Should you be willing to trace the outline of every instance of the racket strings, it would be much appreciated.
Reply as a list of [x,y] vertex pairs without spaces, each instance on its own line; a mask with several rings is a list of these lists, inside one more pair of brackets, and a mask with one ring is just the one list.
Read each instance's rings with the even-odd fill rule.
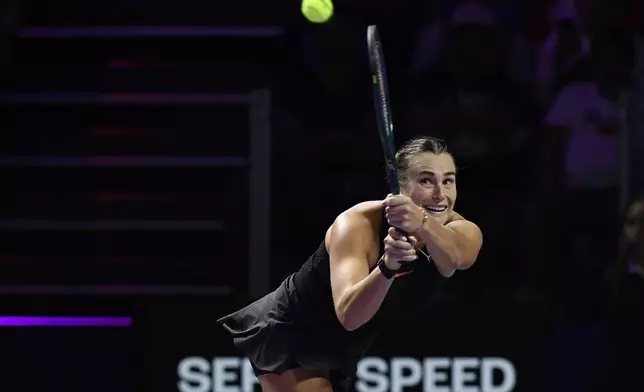
[[385,89],[386,83],[384,79],[384,73],[382,67],[382,62],[380,54],[380,47],[376,44],[375,56],[376,62],[376,70],[378,81],[380,96],[380,101],[382,108],[383,113],[382,114],[384,118],[387,130],[387,134],[391,134],[391,123],[389,110],[388,103],[387,93]]

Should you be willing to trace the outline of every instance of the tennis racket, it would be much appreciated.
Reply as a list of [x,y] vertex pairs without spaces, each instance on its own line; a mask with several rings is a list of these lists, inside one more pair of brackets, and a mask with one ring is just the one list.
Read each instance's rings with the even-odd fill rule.
[[388,88],[384,56],[377,26],[371,24],[367,29],[367,41],[372,79],[371,83],[373,92],[374,104],[377,122],[377,126],[385,158],[387,178],[391,192],[394,194],[399,194],[400,188],[394,163],[395,159],[394,131]]
[[[367,29],[367,41],[372,79],[371,83],[373,92],[374,102],[374,107],[376,115],[378,132],[380,137],[385,159],[387,179],[392,194],[400,194],[400,187],[395,166],[395,155],[394,130],[389,96],[384,57],[382,46],[377,26],[371,24]],[[422,249],[418,249],[429,261],[430,257]]]

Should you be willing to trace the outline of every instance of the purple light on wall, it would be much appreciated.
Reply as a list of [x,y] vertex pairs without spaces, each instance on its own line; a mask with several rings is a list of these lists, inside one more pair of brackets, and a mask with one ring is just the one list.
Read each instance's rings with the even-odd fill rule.
[[15,316],[0,316],[0,327],[25,327],[29,326],[52,327],[128,327],[132,325],[133,321],[131,317],[56,317],[34,316],[27,317]]

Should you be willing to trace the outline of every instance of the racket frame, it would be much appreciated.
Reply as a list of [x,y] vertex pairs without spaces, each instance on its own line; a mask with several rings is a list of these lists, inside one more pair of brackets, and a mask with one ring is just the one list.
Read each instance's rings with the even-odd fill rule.
[[388,87],[386,69],[384,55],[378,29],[376,25],[370,25],[367,29],[367,42],[371,75],[371,83],[374,101],[374,108],[376,115],[378,131],[385,158],[387,177],[390,189],[392,194],[400,194],[400,188],[395,165],[395,154],[394,131]]

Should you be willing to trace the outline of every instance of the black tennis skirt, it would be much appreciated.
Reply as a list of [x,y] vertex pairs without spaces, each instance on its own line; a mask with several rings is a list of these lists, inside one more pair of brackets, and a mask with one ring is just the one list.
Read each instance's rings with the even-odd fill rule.
[[279,374],[291,369],[300,367],[323,375],[331,381],[335,392],[348,392],[355,372],[355,363],[347,365],[347,359],[339,343],[325,337],[322,333],[314,331],[306,323],[296,322],[297,318],[290,314],[293,310],[289,307],[290,299],[288,287],[290,283],[287,279],[274,291],[245,307],[218,320],[221,325],[231,334],[235,345],[249,360],[257,376],[269,373]]

